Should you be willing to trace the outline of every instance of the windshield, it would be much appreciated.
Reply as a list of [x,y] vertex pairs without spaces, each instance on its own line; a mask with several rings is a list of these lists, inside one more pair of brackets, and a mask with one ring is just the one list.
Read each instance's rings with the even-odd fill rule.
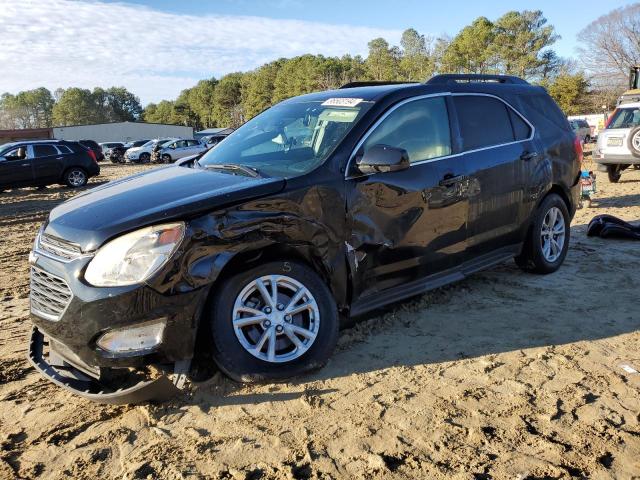
[[353,99],[337,99],[350,100],[342,103],[350,106],[336,106],[340,101],[285,103],[274,106],[248,122],[230,135],[214,149],[206,153],[198,162],[200,166],[212,168],[217,165],[234,165],[247,167],[269,176],[296,176],[309,172],[324,162],[346,135],[372,104]]
[[631,128],[640,125],[640,108],[636,107],[632,108],[622,108],[615,111],[607,129],[612,129]]

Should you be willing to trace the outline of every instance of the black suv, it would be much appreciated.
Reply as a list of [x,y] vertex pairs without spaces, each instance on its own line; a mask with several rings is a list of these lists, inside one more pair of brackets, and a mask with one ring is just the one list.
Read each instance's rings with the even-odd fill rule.
[[54,140],[44,140],[40,141],[26,140],[0,145],[0,190],[32,186],[44,186],[52,184],[65,184],[73,188],[84,186],[90,177],[99,175],[100,171],[95,155],[91,150],[76,142],[70,142]]
[[[87,397],[106,402],[138,401],[167,388],[174,371],[180,379],[192,358],[209,359],[234,380],[246,382],[284,379],[324,365],[333,350],[342,320],[444,285],[513,258],[526,271],[551,274],[562,265],[569,245],[570,225],[578,200],[581,148],[563,114],[544,89],[510,76],[437,76],[425,84],[359,85],[289,99],[258,115],[200,158],[100,186],[55,208],[37,236],[31,258],[32,363],[52,380]],[[135,382],[151,365],[172,374]]]

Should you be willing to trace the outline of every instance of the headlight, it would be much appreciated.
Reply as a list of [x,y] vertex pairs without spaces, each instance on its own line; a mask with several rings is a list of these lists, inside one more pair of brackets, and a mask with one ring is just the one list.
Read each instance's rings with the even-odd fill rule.
[[142,283],[161,268],[169,259],[175,251],[183,238],[185,227],[183,222],[149,227],[126,234],[109,242],[99,249],[95,257],[91,260],[85,273],[85,280],[92,285],[100,287],[113,286],[124,286]]

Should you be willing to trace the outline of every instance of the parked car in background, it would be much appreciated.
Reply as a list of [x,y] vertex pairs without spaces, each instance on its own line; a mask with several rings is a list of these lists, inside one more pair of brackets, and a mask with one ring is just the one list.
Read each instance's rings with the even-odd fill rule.
[[117,147],[122,147],[124,144],[121,142],[105,142],[99,144],[102,149],[103,154],[105,159],[109,159],[111,151],[112,148]]
[[209,135],[205,136],[200,139],[200,142],[208,148],[212,148],[214,147],[228,136],[232,131],[228,133]]
[[176,140],[181,140],[178,138],[172,138],[172,139],[160,141],[154,144],[154,145],[151,150],[152,150],[151,157],[151,161],[155,163],[162,163],[160,152],[164,145]]
[[569,123],[577,138],[584,144],[591,142],[591,128],[589,124],[584,120],[580,119],[574,120],[569,120]]
[[8,143],[0,146],[0,190],[10,189],[29,186],[45,186],[53,184],[65,184],[73,188],[84,186],[90,177],[97,176],[101,171],[93,151],[77,142],[71,142],[56,140],[40,140],[38,141],[23,141]]
[[125,161],[133,163],[148,163],[151,159],[153,148],[155,146],[159,143],[163,143],[171,140],[175,140],[175,138],[164,138],[158,139],[150,140],[141,146],[129,148],[125,153]]
[[91,149],[94,153],[98,162],[99,162],[105,159],[105,157],[102,149],[100,145],[96,142],[92,140],[79,140],[81,141],[77,142],[86,147]]
[[172,163],[176,160],[189,156],[196,155],[207,150],[206,146],[197,140],[189,140],[182,139],[164,143],[158,153],[160,160],[164,163]]
[[149,142],[149,139],[144,139],[142,140],[130,141],[118,147],[114,147],[110,150],[108,158],[112,163],[124,163],[125,159],[124,157],[125,153],[128,149],[133,148],[139,147]]
[[607,172],[609,180],[615,183],[619,181],[623,171],[632,166],[640,169],[640,102],[622,104],[614,111],[604,129],[599,134],[596,148],[593,155],[594,160],[598,165],[598,170]]
[[[351,84],[339,90],[319,92],[285,100],[251,119],[220,144],[197,159],[109,183],[54,208],[35,239],[31,277],[31,319],[35,325],[29,343],[31,364],[52,381],[90,399],[106,402],[139,402],[172,387],[172,381],[156,374],[186,372],[193,357],[214,362],[221,371],[238,382],[282,381],[324,365],[336,345],[341,322],[513,259],[524,270],[548,275],[562,266],[570,244],[570,225],[579,201],[582,149],[561,110],[544,89],[514,77],[483,75],[441,75],[424,84],[361,86]],[[38,254],[51,243],[73,245],[71,259]],[[155,369],[141,380],[136,374],[151,364]],[[44,288],[55,284],[54,296]]]

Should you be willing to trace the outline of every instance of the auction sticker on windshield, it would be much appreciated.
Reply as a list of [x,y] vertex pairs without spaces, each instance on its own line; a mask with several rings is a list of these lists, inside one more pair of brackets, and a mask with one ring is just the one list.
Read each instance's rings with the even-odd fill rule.
[[347,107],[354,107],[363,101],[363,99],[355,98],[330,98],[322,103],[321,105],[324,106]]

